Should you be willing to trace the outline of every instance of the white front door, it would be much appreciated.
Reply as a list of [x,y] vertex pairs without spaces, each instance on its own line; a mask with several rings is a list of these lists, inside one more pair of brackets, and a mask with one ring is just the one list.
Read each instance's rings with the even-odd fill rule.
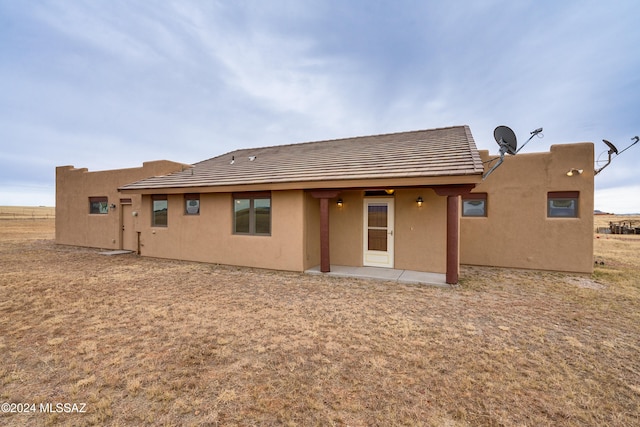
[[363,250],[364,254],[363,265],[370,266],[394,268],[394,198],[373,198],[364,200],[364,215]]

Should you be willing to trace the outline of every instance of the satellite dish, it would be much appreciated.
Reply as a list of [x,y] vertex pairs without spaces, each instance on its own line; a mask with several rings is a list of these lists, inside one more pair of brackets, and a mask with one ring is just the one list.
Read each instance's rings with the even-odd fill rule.
[[602,141],[610,148],[609,153],[610,154],[618,154],[618,151],[614,144],[607,140],[603,139]]
[[517,139],[515,134],[512,129],[506,126],[497,126],[494,131],[494,137],[499,146],[501,147],[500,151],[513,155],[517,153]]
[[[504,154],[516,155],[534,136],[542,137],[542,128],[535,129],[534,131],[530,132],[531,136],[518,150],[517,145],[517,139],[515,134],[512,129],[506,126],[497,126],[494,131],[494,137],[500,148],[499,152],[500,156],[497,163],[488,171],[483,176],[483,180],[487,178],[497,167],[501,165],[504,160]],[[497,159],[492,159],[492,161]]]
[[[621,154],[630,148],[637,143],[640,139],[640,137],[636,136],[631,138],[634,142],[622,150],[618,151],[617,147],[609,141],[604,139],[602,140],[609,148],[608,153],[608,158],[605,164],[599,168],[595,170],[594,176],[596,175],[604,169],[611,163],[613,154],[617,156]],[[601,164],[602,162],[598,159],[595,164]],[[601,157],[603,153],[602,152]]]
[[[604,165],[594,171],[594,176],[601,172],[604,169],[611,163],[612,159],[612,155],[614,154],[618,155],[618,150],[614,144],[604,139],[602,140],[609,148],[607,155],[608,153],[608,158],[606,162]],[[601,163],[600,161],[600,157],[603,153],[599,156],[599,157],[596,163]]]

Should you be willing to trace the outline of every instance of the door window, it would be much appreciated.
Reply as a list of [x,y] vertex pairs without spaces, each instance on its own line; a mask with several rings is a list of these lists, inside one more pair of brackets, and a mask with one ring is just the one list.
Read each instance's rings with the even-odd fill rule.
[[388,214],[388,205],[370,205],[368,207],[368,250],[387,251],[387,236]]

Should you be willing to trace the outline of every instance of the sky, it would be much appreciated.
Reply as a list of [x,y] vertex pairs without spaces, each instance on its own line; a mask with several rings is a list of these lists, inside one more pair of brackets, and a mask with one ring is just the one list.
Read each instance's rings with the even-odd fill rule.
[[[522,144],[533,130],[542,126],[544,138],[534,138],[521,152],[547,151],[553,143],[594,142],[597,169],[608,156],[604,138],[624,150],[640,132],[640,3],[636,0],[521,0],[416,0],[236,1],[86,0],[30,1],[0,0],[0,205],[55,205],[55,166],[71,165],[93,171],[141,166],[144,161],[164,159],[190,164],[238,149],[469,124],[478,148],[498,153],[492,130],[500,124],[511,127]],[[619,214],[640,212],[640,142],[613,160],[595,179],[595,209]]]

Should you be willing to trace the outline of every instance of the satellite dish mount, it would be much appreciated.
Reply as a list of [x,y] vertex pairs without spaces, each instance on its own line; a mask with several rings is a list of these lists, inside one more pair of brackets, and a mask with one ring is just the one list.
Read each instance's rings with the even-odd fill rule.
[[483,180],[487,178],[494,170],[503,163],[505,154],[515,155],[535,136],[541,133],[543,129],[539,128],[529,133],[532,134],[527,141],[518,149],[517,146],[517,139],[513,130],[506,126],[497,126],[494,131],[494,138],[500,147],[499,151],[500,155],[498,162],[488,171],[483,176]]
[[630,139],[635,141],[619,152],[615,145],[609,141],[604,139],[602,141],[609,147],[608,154],[608,159],[606,163],[601,167],[595,170],[594,175],[598,174],[610,164],[613,158],[612,155],[618,156],[631,147],[640,141],[640,137],[636,136]]

